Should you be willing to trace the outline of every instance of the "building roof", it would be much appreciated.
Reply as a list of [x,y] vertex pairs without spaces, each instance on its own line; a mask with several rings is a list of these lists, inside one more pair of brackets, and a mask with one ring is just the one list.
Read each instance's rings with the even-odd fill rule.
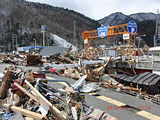
[[160,46],[156,47],[153,47],[149,48],[149,51],[160,51]]

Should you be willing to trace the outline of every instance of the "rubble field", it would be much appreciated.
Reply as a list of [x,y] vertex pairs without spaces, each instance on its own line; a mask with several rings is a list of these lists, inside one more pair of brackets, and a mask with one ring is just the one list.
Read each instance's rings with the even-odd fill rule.
[[[71,47],[66,51],[65,55],[56,54],[47,56],[43,56],[32,54],[14,54],[0,55],[0,68],[0,100],[1,98],[0,105],[1,109],[0,111],[1,119],[6,120],[16,120],[20,119],[25,120],[41,120],[39,119],[48,120],[114,120],[118,120],[115,117],[98,108],[88,105],[85,100],[85,93],[95,93],[103,88],[122,93],[131,95],[137,97],[137,99],[142,99],[151,103],[159,105],[160,103],[160,75],[154,73],[146,72],[139,74],[136,73],[134,67],[131,67],[131,72],[126,72],[125,70],[114,67],[113,68],[113,64],[126,64],[126,62],[132,64],[136,64],[136,60],[129,59],[123,62],[121,57],[109,57],[106,59],[98,59],[99,56],[104,53],[102,49],[95,49],[96,53],[91,57],[85,56],[84,51],[79,52],[71,52],[72,48]],[[70,84],[67,80],[61,79],[57,79],[49,78],[46,74],[52,74],[60,76],[67,78],[71,78],[75,80],[74,84]],[[64,86],[55,86],[50,83],[60,83]]]

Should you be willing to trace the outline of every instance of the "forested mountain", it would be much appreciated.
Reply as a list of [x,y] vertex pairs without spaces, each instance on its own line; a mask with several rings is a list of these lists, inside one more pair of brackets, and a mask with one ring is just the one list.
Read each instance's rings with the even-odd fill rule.
[[90,30],[95,29],[99,26],[98,22],[87,17],[75,11],[57,7],[50,6],[50,5],[31,2],[28,2],[24,0],[1,0],[0,3],[0,39],[1,45],[7,45],[6,49],[11,49],[12,44],[15,39],[15,37],[17,37],[19,46],[24,46],[29,45],[32,43],[34,43],[33,38],[35,38],[36,39],[38,44],[40,45],[42,40],[41,25],[45,25],[46,27],[46,35],[45,39],[48,41],[52,41],[49,35],[47,34],[51,33],[55,34],[63,38],[72,43],[75,43],[73,39],[74,35],[73,33],[74,31],[74,23],[76,27],[75,31],[76,33],[75,35],[79,44],[82,39],[81,36],[82,36],[82,32],[85,30]]
[[[51,34],[55,34],[63,38],[74,45],[81,44],[83,47],[82,32],[86,30],[94,30],[102,24],[107,25],[116,25],[126,23],[131,20],[137,21],[138,27],[138,35],[142,35],[144,34],[147,36],[144,39],[148,45],[153,46],[153,36],[155,32],[155,22],[156,14],[150,13],[140,13],[134,14],[127,16],[120,12],[114,13],[98,21],[96,21],[81,14],[72,10],[52,6],[45,4],[30,2],[23,0],[0,0],[0,46],[1,50],[11,51],[15,48],[17,42],[17,46],[27,46],[34,45],[34,39],[36,39],[38,45],[42,45],[42,38],[41,25],[46,25],[45,39],[47,45],[52,45],[54,40]],[[108,44],[108,42],[112,44],[114,40],[102,40],[102,42],[99,41],[95,44]]]

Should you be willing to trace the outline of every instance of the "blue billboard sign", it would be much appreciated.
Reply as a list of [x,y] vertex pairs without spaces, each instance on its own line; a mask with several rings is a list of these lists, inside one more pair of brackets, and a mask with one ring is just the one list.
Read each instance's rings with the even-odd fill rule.
[[98,34],[99,37],[102,38],[106,37],[108,34],[108,26],[102,26],[97,28]]

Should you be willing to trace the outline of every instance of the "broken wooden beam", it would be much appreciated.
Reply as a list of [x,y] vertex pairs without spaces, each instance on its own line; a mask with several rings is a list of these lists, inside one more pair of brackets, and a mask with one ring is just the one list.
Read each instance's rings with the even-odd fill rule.
[[38,113],[33,112],[28,110],[23,109],[19,107],[13,106],[9,107],[11,106],[8,104],[3,104],[4,107],[8,109],[9,108],[13,111],[17,113],[17,112],[21,112],[22,115],[32,118],[36,120],[41,120],[45,118],[45,116]]
[[93,70],[93,72],[98,73],[108,66],[111,60],[111,56],[108,61],[102,66]]
[[41,94],[40,95],[39,91],[37,91],[26,79],[25,82],[30,88],[31,89],[35,92],[41,102],[46,105],[50,110],[50,108],[53,110],[51,110],[53,114],[57,119],[62,120],[66,120],[66,116],[65,116],[54,106]]
[[39,101],[30,93],[21,86],[19,84],[15,83],[14,83],[17,87],[27,95],[32,99],[38,103],[39,105]]

